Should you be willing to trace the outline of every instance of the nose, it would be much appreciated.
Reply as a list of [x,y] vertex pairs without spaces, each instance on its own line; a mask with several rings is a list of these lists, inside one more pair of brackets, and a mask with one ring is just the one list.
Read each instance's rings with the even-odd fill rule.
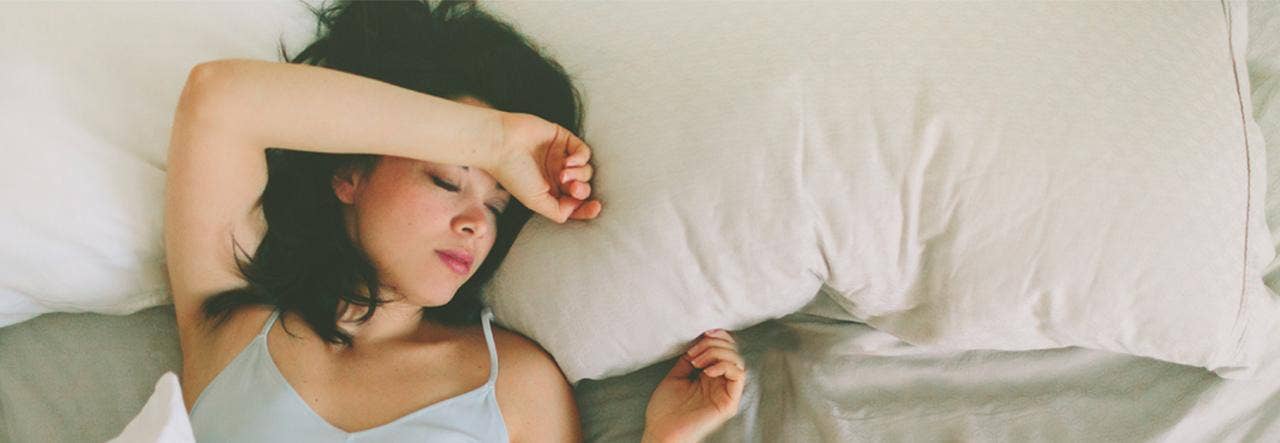
[[487,211],[483,204],[475,205],[469,205],[452,220],[452,227],[455,232],[461,235],[471,237],[481,237],[487,234],[489,229],[489,222],[486,211]]

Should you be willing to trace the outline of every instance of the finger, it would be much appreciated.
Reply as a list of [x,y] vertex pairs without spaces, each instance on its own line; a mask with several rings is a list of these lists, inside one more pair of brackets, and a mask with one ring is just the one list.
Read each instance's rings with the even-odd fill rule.
[[573,167],[568,167],[561,172],[559,179],[560,183],[567,183],[573,181],[588,182],[592,179],[594,171],[593,166],[589,164],[581,166]]
[[735,365],[729,365],[724,375],[728,379],[732,381],[737,381],[741,382],[746,380],[747,368],[739,367]]
[[725,360],[733,362],[740,366],[745,366],[744,360],[741,357],[735,350],[721,347],[709,347],[698,354],[690,357],[691,363],[698,368],[705,368],[713,365],[720,361]]
[[676,363],[668,373],[666,378],[672,378],[687,379],[694,370],[687,357],[682,355],[678,358]]
[[734,344],[736,349],[736,342],[729,333],[721,329],[712,329],[702,333],[697,340],[700,342],[704,340],[714,340]]
[[[572,136],[569,132],[561,127],[556,126],[554,135],[552,140],[545,145],[545,152],[542,161],[542,171],[547,182],[552,184],[559,183],[558,179],[566,167],[566,163],[569,155],[566,136]],[[553,192],[557,197],[560,190],[558,186],[552,185]]]
[[566,167],[577,167],[587,165],[591,157],[591,148],[579,138],[565,130],[568,138],[567,145],[568,156],[564,163]]
[[713,347],[704,351],[700,354],[691,358],[691,364],[697,368],[704,368],[715,364],[720,361],[729,361],[741,367],[745,368],[745,363],[739,354],[732,350],[723,348]]
[[571,219],[580,220],[588,220],[596,218],[602,212],[602,203],[598,200],[592,200],[584,203],[577,208],[570,216]]
[[583,205],[583,201],[564,194],[558,198],[558,202],[559,208],[557,222],[562,223],[565,221]]
[[[729,380],[727,391],[731,399],[736,403],[741,399],[747,378],[747,372],[745,368],[730,368],[726,370],[725,378]],[[735,410],[737,406],[735,403]]]
[[517,198],[519,201],[532,211],[541,215],[558,223],[565,222],[563,206],[562,202],[555,197],[548,193],[542,193]]
[[580,200],[585,200],[590,196],[591,190],[591,186],[587,183],[575,181],[569,183],[568,190],[569,190],[568,194],[573,197]]
[[718,347],[736,351],[737,349],[734,344],[718,338],[703,338],[693,345],[685,354],[692,358],[697,356],[710,347]]
[[744,389],[746,377],[746,370],[738,367],[728,362],[722,362],[714,366],[703,371],[702,374],[710,378],[703,380],[713,381],[717,378],[721,378],[724,388],[724,392],[729,408],[736,412]]
[[707,332],[704,335],[719,338],[726,340],[732,343],[737,343],[729,332],[722,329],[714,329]]
[[705,332],[702,336],[701,340],[711,340],[723,342],[731,344],[734,349],[737,349],[737,343],[729,333],[720,329],[716,329]]
[[723,377],[727,380],[732,381],[739,381],[744,379],[745,375],[745,369],[741,368],[729,361],[723,361],[702,370],[702,373],[710,377]]

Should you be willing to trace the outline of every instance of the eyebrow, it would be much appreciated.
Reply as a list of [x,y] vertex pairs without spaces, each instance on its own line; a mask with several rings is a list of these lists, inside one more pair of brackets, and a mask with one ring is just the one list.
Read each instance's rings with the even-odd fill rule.
[[[499,183],[495,184],[497,190],[504,192],[507,192],[503,186]],[[466,172],[469,172],[470,168],[464,165],[460,167]]]

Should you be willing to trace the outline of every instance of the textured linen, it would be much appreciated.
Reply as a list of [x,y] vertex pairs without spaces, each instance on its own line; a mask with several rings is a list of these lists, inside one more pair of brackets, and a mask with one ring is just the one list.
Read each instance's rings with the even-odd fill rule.
[[621,374],[675,355],[704,329],[736,329],[793,313],[823,286],[856,318],[918,346],[942,350],[1025,350],[1077,346],[1127,353],[1213,369],[1225,377],[1249,377],[1262,362],[1276,360],[1280,305],[1260,277],[1275,254],[1262,210],[1267,182],[1263,143],[1249,111],[1245,9],[1217,2],[863,3],[773,5],[752,3],[530,4],[512,2],[492,5],[558,56],[586,92],[585,132],[600,171],[593,185],[607,206],[599,220],[562,226],[536,219],[527,226],[487,291],[499,321],[536,339],[553,354],[571,381]]
[[[485,6],[510,19],[563,63],[586,94],[586,138],[596,149],[598,193],[609,207],[599,220],[559,227],[535,218],[487,292],[500,322],[543,343],[573,381],[625,373],[678,353],[684,342],[710,327],[740,328],[797,311],[824,285],[859,319],[917,345],[944,349],[1034,349],[1081,345],[1216,369],[1222,376],[1247,376],[1268,358],[1280,308],[1259,278],[1275,253],[1262,216],[1266,166],[1249,109],[1243,21],[1215,2],[1091,3],[804,4],[678,3],[608,4],[496,2]],[[161,235],[164,156],[172,110],[190,65],[220,56],[275,59],[277,39],[302,43],[315,26],[303,3],[244,5],[89,4],[12,4],[0,16],[4,60],[0,128],[19,149],[0,188],[6,203],[0,229],[0,325],[50,311],[126,313],[167,302]]]
[[[714,442],[821,441],[1271,441],[1280,436],[1280,373],[1268,373],[1256,380],[1224,380],[1202,369],[1125,355],[1075,348],[1019,352],[976,351],[946,352],[908,345],[891,335],[857,322],[825,295],[799,313],[736,333],[751,373],[740,415],[709,440]],[[162,373],[181,369],[172,308],[164,305],[127,316],[53,313],[0,331],[0,441],[78,442],[107,440],[117,435],[143,406]],[[575,387],[587,441],[639,441],[645,403],[656,382],[669,368],[669,361],[605,380],[584,380]],[[1250,2],[1248,64],[1255,116],[1267,140],[1280,140],[1280,2]],[[1280,161],[1270,161],[1266,208],[1273,233],[1280,222]],[[1280,288],[1280,264],[1272,263],[1265,278],[1272,289]],[[1269,159],[1280,159],[1280,143],[1267,144]]]
[[307,38],[316,25],[301,2],[229,3],[104,2],[7,2],[0,6],[0,112],[6,170],[0,180],[0,250],[0,326],[17,323],[46,312],[92,312],[123,315],[169,302],[162,238],[165,165],[174,110],[189,70],[199,62],[220,58],[242,57],[275,60],[279,40],[296,45]]

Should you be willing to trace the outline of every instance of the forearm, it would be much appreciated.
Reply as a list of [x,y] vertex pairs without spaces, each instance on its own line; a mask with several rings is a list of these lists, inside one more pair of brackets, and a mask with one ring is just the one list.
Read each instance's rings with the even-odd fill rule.
[[307,65],[245,60],[221,60],[202,64],[193,69],[179,106],[199,108],[185,110],[202,124],[216,126],[219,132],[232,132],[255,146],[284,148],[331,153],[356,153],[390,155],[449,164],[486,166],[496,158],[501,139],[501,111],[459,103],[344,72]]

